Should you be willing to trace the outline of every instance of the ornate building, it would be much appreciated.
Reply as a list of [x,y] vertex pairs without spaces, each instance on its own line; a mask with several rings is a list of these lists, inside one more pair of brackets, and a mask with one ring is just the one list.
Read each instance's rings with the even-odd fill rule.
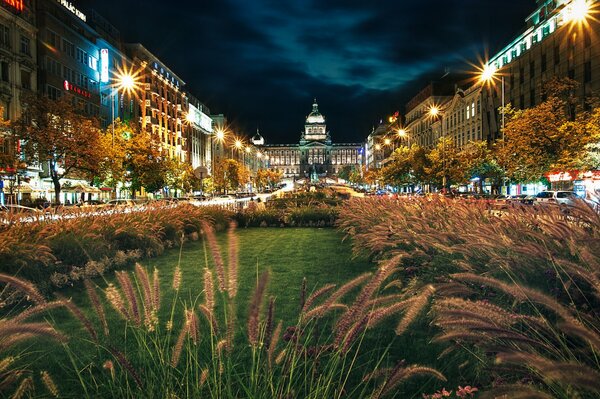
[[320,177],[331,176],[335,175],[345,166],[360,168],[363,163],[363,156],[362,143],[332,143],[330,132],[327,131],[325,118],[319,111],[316,98],[312,107],[312,111],[305,120],[305,126],[298,144],[267,144],[262,147],[264,153],[269,159],[269,168],[282,172],[285,177],[308,177],[315,181]]

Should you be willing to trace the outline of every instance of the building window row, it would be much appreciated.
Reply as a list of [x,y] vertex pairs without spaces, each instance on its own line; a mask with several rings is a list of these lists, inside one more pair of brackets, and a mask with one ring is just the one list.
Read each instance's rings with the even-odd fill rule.
[[46,57],[46,71],[51,74],[62,78],[95,94],[97,94],[99,89],[98,82],[90,78],[85,75],[74,70],[66,66],[61,64],[57,61],[50,57]]

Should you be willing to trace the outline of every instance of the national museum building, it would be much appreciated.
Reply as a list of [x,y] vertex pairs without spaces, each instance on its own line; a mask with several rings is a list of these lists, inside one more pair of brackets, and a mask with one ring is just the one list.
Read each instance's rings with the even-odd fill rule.
[[[281,171],[284,177],[309,177],[315,182],[319,177],[334,176],[344,167],[348,165],[355,168],[360,168],[363,163],[363,156],[362,143],[332,143],[330,132],[326,128],[325,117],[319,112],[318,105],[315,99],[311,113],[307,116],[304,129],[298,144],[265,144],[261,146],[264,155],[268,157],[269,169]],[[257,142],[256,138],[263,138],[255,137],[252,141]]]

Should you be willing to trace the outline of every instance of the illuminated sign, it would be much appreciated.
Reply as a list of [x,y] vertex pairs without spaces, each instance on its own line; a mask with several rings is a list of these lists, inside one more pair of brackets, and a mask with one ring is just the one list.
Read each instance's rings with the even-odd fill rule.
[[557,173],[552,173],[547,175],[548,180],[551,182],[569,181],[574,180],[574,178],[571,174],[570,172],[561,172]]
[[73,92],[83,97],[90,98],[91,98],[91,94],[90,92],[79,87],[65,80],[63,84],[65,90]]
[[212,119],[207,115],[202,112],[197,108],[191,104],[189,104],[188,120],[192,123],[208,132],[212,132]]
[[101,82],[105,83],[109,81],[109,56],[108,49],[101,49],[100,53],[101,67],[101,73],[100,78]]
[[24,4],[23,0],[2,0],[2,3],[11,7],[20,12],[24,10]]
[[87,19],[86,15],[84,14],[79,10],[70,2],[65,0],[57,0],[57,2],[67,9],[80,19],[85,22]]

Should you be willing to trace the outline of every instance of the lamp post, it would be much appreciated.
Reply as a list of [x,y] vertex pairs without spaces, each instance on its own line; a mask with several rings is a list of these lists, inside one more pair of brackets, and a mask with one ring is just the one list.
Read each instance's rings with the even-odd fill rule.
[[[112,118],[112,144],[114,147],[114,128],[115,116],[114,112],[115,108],[115,97],[119,96],[121,92],[124,94],[129,93],[136,89],[138,83],[135,76],[127,72],[117,73],[113,84],[112,103],[111,108]],[[119,105],[119,112],[121,108]],[[120,117],[120,111],[119,114]]]
[[[490,85],[495,85],[495,80],[498,79],[498,71],[495,65],[491,65],[487,62],[482,69],[480,77],[480,83]],[[500,135],[504,147],[504,138],[505,116],[505,86],[504,75],[500,73],[501,89],[501,122]],[[506,186],[506,178],[504,175],[502,178],[502,190],[504,194],[508,194]]]
[[442,173],[443,171],[442,181],[443,191],[446,191],[447,182],[446,163],[445,157],[446,157],[444,128],[443,125],[443,114],[438,106],[432,105],[429,110],[429,115],[433,118],[439,118],[440,122],[440,126],[441,132],[440,137],[442,140]]
[[398,136],[400,139],[400,143],[402,143],[402,140],[404,139],[406,140],[407,148],[408,146],[408,135],[407,131],[403,128],[400,128],[398,131]]

